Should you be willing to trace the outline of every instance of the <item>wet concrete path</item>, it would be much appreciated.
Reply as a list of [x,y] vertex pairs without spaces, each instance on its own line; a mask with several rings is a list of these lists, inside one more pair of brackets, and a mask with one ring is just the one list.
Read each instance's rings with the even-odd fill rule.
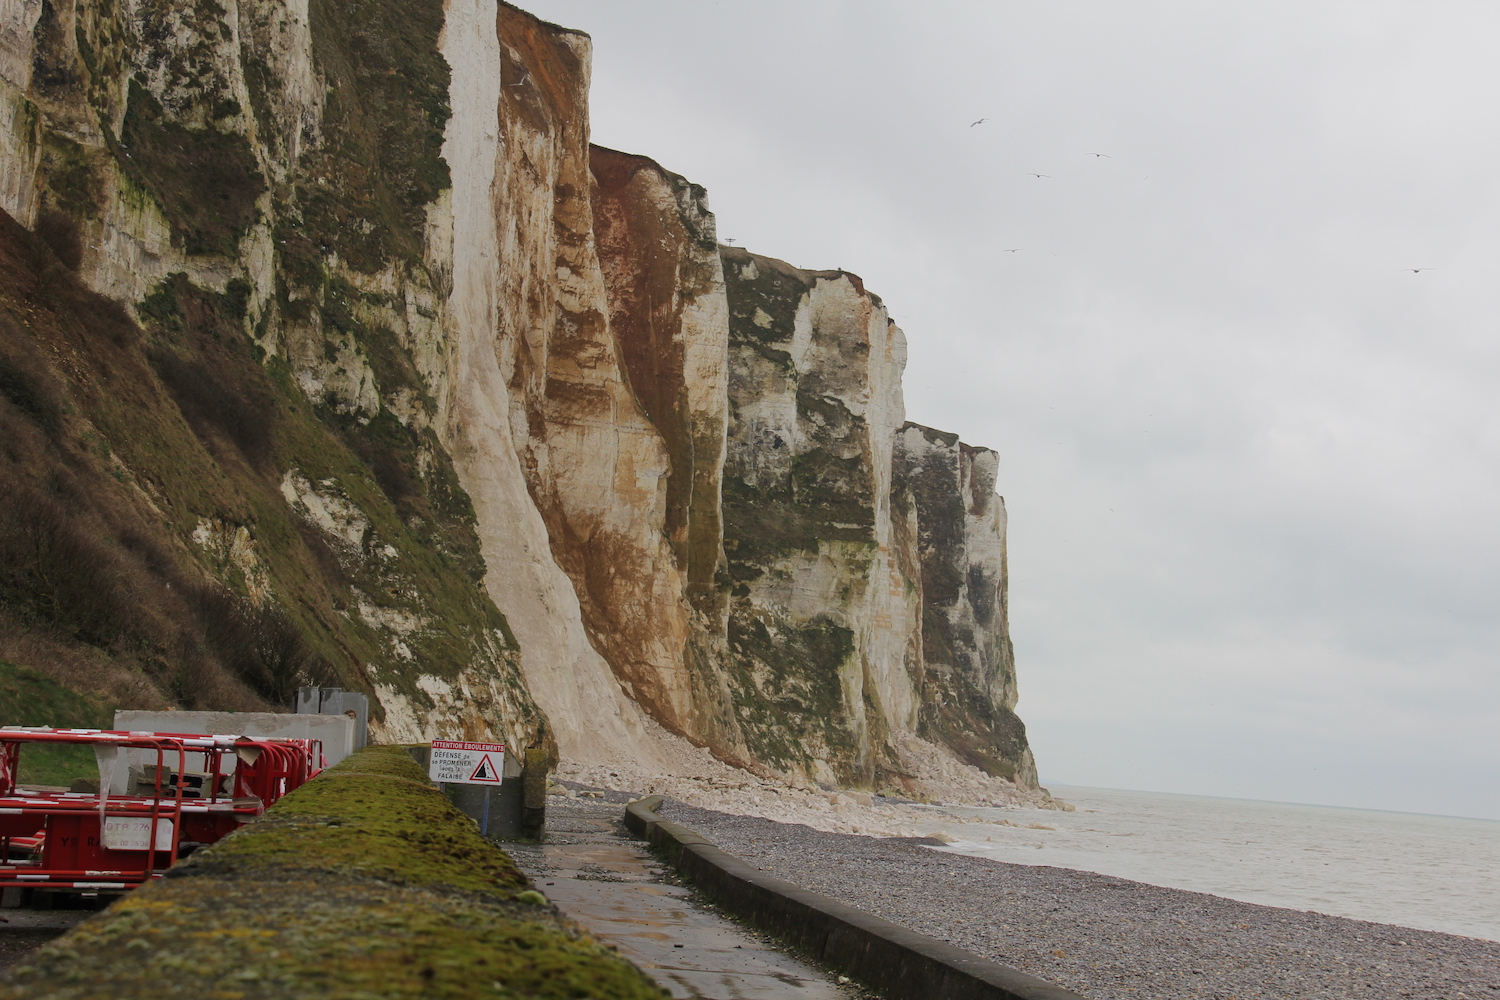
[[601,941],[612,945],[651,976],[675,998],[710,1000],[845,1000],[869,996],[789,956],[749,930],[698,905],[689,890],[670,881],[666,867],[626,833],[621,822],[624,796],[621,802],[548,798],[547,841],[539,845],[504,844],[507,852],[552,902]]

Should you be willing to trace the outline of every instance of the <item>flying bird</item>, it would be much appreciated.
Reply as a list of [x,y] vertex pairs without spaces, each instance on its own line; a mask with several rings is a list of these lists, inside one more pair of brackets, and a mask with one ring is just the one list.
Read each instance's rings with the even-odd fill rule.
[[508,86],[517,87],[525,85],[529,75],[529,69],[523,68],[522,74],[519,80],[514,83],[508,84]]
[[1409,271],[1412,273],[1419,273],[1423,271],[1435,269],[1430,267],[1423,267],[1421,268],[1402,268],[1401,271]]
[[988,121],[987,117],[979,119],[979,120],[972,122],[970,126],[971,128],[984,123]]
[[1109,154],[1105,154],[1096,152],[1089,152],[1085,155],[1090,155],[1099,158],[1113,158]]
[[1015,248],[1013,249],[1007,249],[1003,251],[1008,253],[1015,252],[1020,252],[1025,248]]
[[1031,173],[1028,175],[1038,178],[1050,178],[1052,175],[1048,175],[1039,173]]

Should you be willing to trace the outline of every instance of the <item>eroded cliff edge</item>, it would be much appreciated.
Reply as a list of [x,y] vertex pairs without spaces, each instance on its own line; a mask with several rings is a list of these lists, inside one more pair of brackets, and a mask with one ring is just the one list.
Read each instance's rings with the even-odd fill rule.
[[[0,409],[11,442],[0,474],[16,497],[0,534],[8,556],[0,593],[0,657],[48,671],[73,689],[117,700],[226,707],[274,702],[299,680],[338,681],[374,695],[382,734],[410,739],[455,733],[555,746],[563,758],[670,770],[699,746],[727,761],[826,783],[914,788],[934,751],[1033,789],[1036,773],[1019,719],[1006,613],[1004,519],[995,454],[906,421],[900,386],[907,340],[855,274],[810,271],[719,244],[704,190],[646,158],[588,146],[589,38],[504,4],[415,2],[0,0],[0,203],[9,217]],[[34,544],[39,531],[109,555],[104,612],[48,583],[56,569]],[[283,645],[247,643],[254,630],[280,632]],[[131,621],[132,598],[153,609]]]

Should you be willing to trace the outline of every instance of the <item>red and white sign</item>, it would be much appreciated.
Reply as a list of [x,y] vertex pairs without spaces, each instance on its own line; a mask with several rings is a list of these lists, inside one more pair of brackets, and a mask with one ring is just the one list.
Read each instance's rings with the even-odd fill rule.
[[433,740],[428,775],[434,782],[499,785],[503,777],[505,745],[497,744]]

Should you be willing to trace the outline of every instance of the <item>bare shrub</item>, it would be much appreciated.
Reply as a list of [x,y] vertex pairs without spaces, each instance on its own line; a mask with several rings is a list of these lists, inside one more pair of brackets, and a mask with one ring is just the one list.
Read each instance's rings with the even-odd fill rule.
[[168,349],[155,349],[149,352],[151,363],[190,426],[201,441],[210,442],[215,432],[233,444],[252,465],[264,466],[269,462],[273,441],[274,405],[259,386],[237,384],[230,380],[223,364],[216,371],[200,359],[185,359]]
[[34,350],[27,350],[26,341],[9,318],[0,314],[0,337],[5,342],[0,344],[0,397],[40,427],[51,438],[55,438],[61,425],[61,402],[57,386]]
[[82,263],[82,240],[78,222],[69,215],[51,208],[44,208],[39,214],[35,231],[40,240],[50,248],[61,263],[71,271],[77,271]]
[[206,645],[232,674],[263,699],[282,706],[291,702],[300,684],[325,682],[332,672],[310,647],[295,623],[280,605],[270,602],[258,605],[215,583],[208,583],[196,589],[193,602]]
[[100,647],[112,644],[130,617],[120,558],[92,531],[92,519],[69,513],[59,499],[23,489],[0,508],[0,595],[36,622]]

